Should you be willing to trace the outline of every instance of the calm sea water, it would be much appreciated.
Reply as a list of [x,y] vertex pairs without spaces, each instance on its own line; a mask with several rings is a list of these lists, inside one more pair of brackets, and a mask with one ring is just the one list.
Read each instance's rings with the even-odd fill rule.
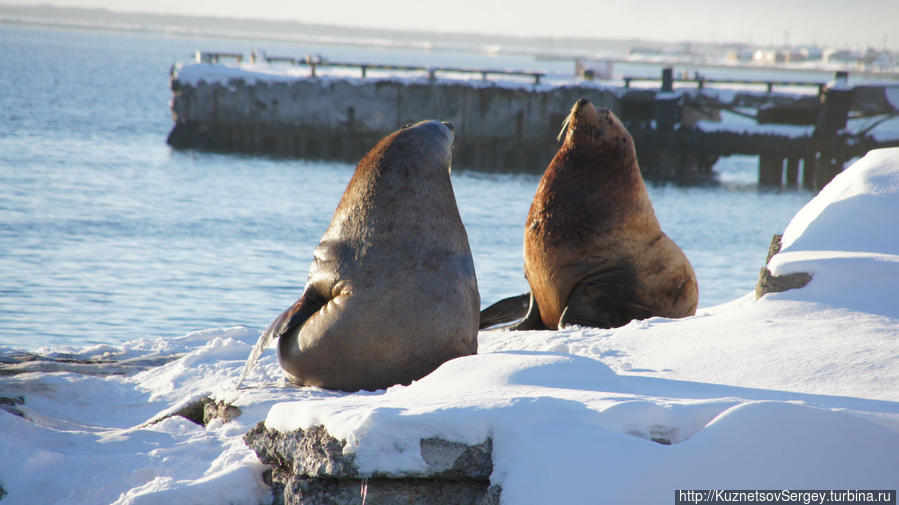
[[[113,344],[134,338],[179,335],[198,329],[235,325],[263,328],[300,295],[312,254],[355,167],[344,163],[172,151],[164,142],[172,125],[168,76],[172,63],[189,60],[196,49],[246,52],[258,46],[273,54],[320,53],[337,60],[546,69],[563,63],[443,51],[423,52],[342,46],[316,46],[234,39],[180,38],[149,34],[0,25],[0,193],[0,345],[32,349],[42,346]],[[728,301],[752,291],[772,234],[781,232],[793,214],[813,196],[804,190],[766,192],[755,186],[756,159],[731,157],[718,163],[721,187],[686,187],[650,184],[650,194],[663,228],[685,250],[699,276],[701,307]],[[483,304],[528,290],[522,275],[523,224],[539,175],[491,174],[457,170],[452,176],[459,207],[470,238]]]

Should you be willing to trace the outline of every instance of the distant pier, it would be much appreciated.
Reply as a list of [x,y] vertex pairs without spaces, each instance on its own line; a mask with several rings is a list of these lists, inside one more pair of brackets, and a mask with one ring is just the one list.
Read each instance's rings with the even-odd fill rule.
[[[759,156],[759,183],[771,186],[823,187],[851,159],[877,147],[899,146],[899,128],[884,127],[896,121],[899,89],[884,85],[846,86],[846,75],[838,72],[833,83],[750,80],[675,79],[671,69],[664,69],[652,87],[645,87],[647,77],[626,77],[620,86],[592,82],[589,75],[553,83],[543,72],[331,62],[310,56],[299,58],[273,57],[254,52],[246,65],[240,53],[198,53],[196,63],[175,66],[171,74],[173,127],[167,142],[174,147],[357,161],[377,140],[405,124],[430,117],[448,121],[455,125],[454,165],[471,169],[542,173],[558,147],[555,139],[571,105],[581,96],[618,114],[633,134],[642,171],[647,179],[704,180],[713,178],[713,166],[719,157],[738,154]],[[223,60],[237,62],[237,66],[223,65]]]

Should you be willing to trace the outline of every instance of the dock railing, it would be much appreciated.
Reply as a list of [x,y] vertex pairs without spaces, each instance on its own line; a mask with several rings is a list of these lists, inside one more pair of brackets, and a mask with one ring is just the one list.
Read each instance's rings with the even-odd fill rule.
[[[460,67],[432,67],[408,65],[381,64],[328,61],[314,55],[306,55],[302,57],[270,56],[261,51],[253,51],[250,56],[250,62],[264,62],[270,64],[285,64],[310,67],[310,76],[316,77],[318,68],[328,67],[335,68],[354,68],[359,69],[361,78],[366,78],[370,70],[380,71],[426,72],[429,79],[434,80],[438,73],[480,74],[483,80],[487,80],[490,75],[524,77],[533,80],[535,85],[539,85],[546,73],[537,71],[497,69],[479,69]],[[197,51],[195,60],[200,63],[218,63],[223,59],[236,59],[238,63],[242,62],[243,55],[235,53],[203,52]]]
[[223,59],[233,59],[240,63],[242,62],[244,55],[241,53],[213,52],[195,51],[195,61],[198,63],[218,63]]
[[[697,88],[702,90],[707,84],[716,85],[739,85],[764,86],[768,93],[772,93],[775,86],[782,87],[810,87],[817,88],[819,97],[827,86],[827,82],[781,80],[762,80],[740,79],[713,79],[702,77],[696,77],[690,78],[673,79],[671,83],[678,84],[691,84]],[[625,76],[623,79],[625,88],[631,88],[631,82],[664,82],[660,77],[644,76]]]
[[[338,68],[359,68],[361,78],[367,78],[369,70],[380,71],[426,72],[429,79],[434,80],[438,73],[480,74],[484,81],[491,75],[525,77],[534,80],[534,85],[539,85],[546,73],[537,71],[456,67],[433,67],[425,66],[328,61],[316,55],[308,54],[302,57],[270,56],[259,50],[253,50],[250,55],[250,62],[264,62],[270,64],[285,64],[310,67],[310,76],[317,77],[317,69],[325,67]],[[827,86],[827,82],[811,81],[748,79],[716,79],[703,77],[698,75],[692,78],[673,78],[670,68],[664,68],[661,77],[649,76],[623,76],[624,88],[629,89],[634,82],[660,82],[663,91],[671,91],[675,84],[686,84],[701,90],[708,85],[726,85],[759,86],[764,87],[768,93],[772,93],[775,87],[816,87],[818,96],[822,95]],[[196,51],[196,62],[218,63],[223,59],[234,59],[240,64],[243,60],[243,54],[235,53]]]
[[[310,76],[317,77],[317,69],[326,67],[359,69],[361,78],[365,79],[370,71],[426,72],[429,79],[434,80],[438,73],[480,74],[483,80],[487,80],[489,75],[525,77],[533,80],[535,85],[539,85],[546,73],[537,71],[498,69],[488,69],[457,67],[433,67],[425,66],[328,61],[316,55],[308,54],[302,57],[270,56],[259,50],[253,50],[250,55],[250,62],[264,62],[270,64],[285,64],[310,67]],[[622,78],[625,88],[631,88],[633,82],[660,82],[663,90],[671,90],[674,84],[687,84],[702,90],[708,85],[726,85],[763,86],[770,94],[776,87],[815,87],[820,97],[827,86],[826,82],[782,80],[724,79],[715,79],[698,76],[691,78],[673,79],[670,69],[666,68],[661,77],[649,76],[626,76]],[[196,51],[196,62],[218,63],[223,59],[235,59],[239,64],[243,59],[243,55],[239,53],[205,52]]]

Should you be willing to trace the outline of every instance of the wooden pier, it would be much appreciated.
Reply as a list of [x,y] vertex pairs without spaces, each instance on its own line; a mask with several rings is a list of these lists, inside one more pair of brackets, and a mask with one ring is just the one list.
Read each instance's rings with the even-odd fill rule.
[[[453,163],[458,167],[486,170],[542,172],[559,146],[554,139],[571,105],[581,96],[618,114],[634,136],[642,171],[647,179],[714,180],[713,166],[719,157],[739,154],[759,156],[759,184],[774,186],[801,186],[813,189],[824,186],[849,160],[874,148],[899,145],[899,139],[877,139],[846,129],[848,118],[863,115],[897,116],[883,86],[829,86],[819,82],[674,79],[672,69],[663,69],[657,88],[635,88],[630,83],[651,78],[626,77],[623,88],[583,81],[562,85],[547,85],[542,72],[333,62],[309,55],[302,57],[271,57],[254,51],[249,60],[254,63],[308,67],[308,76],[285,79],[235,67],[227,79],[215,79],[214,68],[223,58],[242,62],[242,54],[197,53],[198,64],[174,67],[171,78],[175,125],[167,140],[174,148],[194,148],[357,161],[378,139],[405,124],[429,117],[450,121],[457,127]],[[753,128],[743,129],[716,122],[724,112],[751,120]],[[728,91],[727,100],[713,90],[720,85],[758,85],[759,91]],[[358,77],[325,75],[328,68],[358,69]],[[785,93],[779,88],[812,87],[817,93]],[[481,75],[476,80],[452,79],[454,75]],[[836,75],[837,82],[845,82],[846,75]],[[196,77],[209,71],[209,79]]]

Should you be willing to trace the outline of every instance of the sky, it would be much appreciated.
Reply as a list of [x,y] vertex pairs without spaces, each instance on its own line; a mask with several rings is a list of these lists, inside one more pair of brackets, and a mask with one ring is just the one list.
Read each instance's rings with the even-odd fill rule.
[[242,0],[0,0],[0,4],[44,4],[141,12],[289,20],[350,26],[453,32],[465,32],[525,36],[578,37],[656,40],[667,41],[748,42],[760,45],[805,44],[861,49],[867,47],[899,49],[899,34],[895,30],[899,17],[899,0],[757,0],[698,0],[682,1],[660,0],[454,0],[448,3],[425,0],[331,0],[324,1]]

